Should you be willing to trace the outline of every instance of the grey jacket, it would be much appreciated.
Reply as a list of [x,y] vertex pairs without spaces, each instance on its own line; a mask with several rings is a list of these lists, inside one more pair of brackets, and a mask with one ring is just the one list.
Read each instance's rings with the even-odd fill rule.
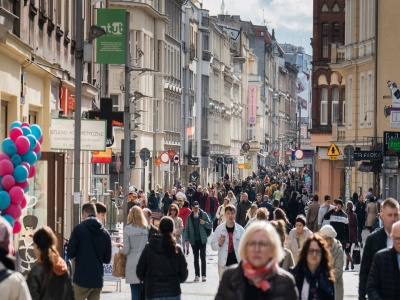
[[136,274],[136,270],[138,262],[143,250],[147,244],[148,238],[148,232],[147,228],[142,228],[134,226],[130,225],[125,226],[123,233],[123,237],[124,247],[119,251],[123,254],[127,255],[126,272],[126,283],[131,284],[136,284],[141,283]]

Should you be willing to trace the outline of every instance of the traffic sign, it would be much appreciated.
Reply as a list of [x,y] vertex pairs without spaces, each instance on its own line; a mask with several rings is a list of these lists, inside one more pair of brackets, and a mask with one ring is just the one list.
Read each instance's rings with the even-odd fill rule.
[[354,153],[354,147],[351,145],[346,145],[344,149],[344,154],[346,158],[345,157],[344,163],[345,167],[353,167],[355,166]]
[[223,157],[217,157],[216,160],[217,164],[222,164],[224,161]]
[[337,160],[337,156],[338,158],[337,154],[336,156],[330,156],[330,160]]
[[188,165],[190,165],[194,166],[199,165],[199,158],[197,157],[189,156],[188,159]]
[[140,155],[139,153],[140,158],[143,162],[147,162],[145,161],[149,160],[150,156],[150,152],[149,149],[145,148],[142,148],[140,151]]
[[303,151],[301,149],[297,149],[294,154],[297,161],[298,160],[302,160],[304,155]]
[[333,143],[332,143],[329,148],[328,151],[327,155],[330,156],[338,156],[340,154],[338,149],[336,145]]
[[180,160],[180,155],[179,154],[175,154],[173,158],[173,162],[176,164],[179,164]]
[[168,163],[170,158],[168,152],[163,152],[160,157],[163,164],[164,162],[164,164]]
[[232,164],[233,162],[233,158],[231,157],[225,157],[224,159],[224,163],[227,164]]

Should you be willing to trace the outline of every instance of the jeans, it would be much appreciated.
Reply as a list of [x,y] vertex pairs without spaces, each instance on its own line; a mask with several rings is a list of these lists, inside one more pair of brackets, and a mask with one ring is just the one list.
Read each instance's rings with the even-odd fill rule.
[[201,274],[202,276],[206,276],[206,244],[201,244],[201,240],[197,240],[196,242],[195,240],[195,245],[191,245],[194,257],[195,276],[199,276],[200,278],[199,261],[199,253],[200,251],[201,267]]
[[140,284],[130,284],[131,292],[131,299],[134,300],[139,300],[139,288]]
[[181,296],[179,295],[179,296],[167,297],[163,297],[151,298],[147,298],[146,296],[146,300],[181,300]]
[[362,243],[362,232],[365,221],[361,221],[361,223],[359,220],[358,225],[358,242],[361,243]]
[[182,236],[182,248],[184,255],[186,252],[185,237],[185,229],[183,229]]
[[211,222],[213,222],[215,218],[215,213],[209,212],[208,214],[210,218]]

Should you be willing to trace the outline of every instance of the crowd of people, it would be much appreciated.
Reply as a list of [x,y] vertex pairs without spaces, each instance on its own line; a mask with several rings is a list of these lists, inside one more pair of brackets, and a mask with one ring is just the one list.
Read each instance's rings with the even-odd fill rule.
[[[11,243],[11,229],[7,222],[0,216],[0,291],[10,299],[99,299],[103,286],[103,264],[110,263],[112,246],[117,246],[126,257],[125,282],[130,285],[132,299],[160,299],[181,299],[181,284],[188,279],[188,267],[185,256],[192,254],[194,259],[194,282],[207,282],[206,243],[218,254],[218,265],[219,287],[215,299],[265,299],[338,300],[344,297],[343,273],[358,264],[351,252],[364,248],[360,266],[359,299],[397,299],[397,281],[399,276],[400,238],[399,203],[394,199],[378,200],[371,188],[365,198],[354,193],[352,199],[346,203],[339,197],[332,201],[328,194],[320,201],[318,195],[311,195],[301,180],[294,186],[291,172],[282,172],[262,179],[255,177],[231,182],[226,177],[224,182],[211,184],[204,188],[191,182],[185,190],[181,185],[160,195],[161,187],[157,192],[151,191],[148,196],[133,187],[129,188],[128,217],[123,229],[123,243],[114,243],[103,225],[107,209],[103,203],[87,203],[82,206],[82,222],[74,228],[69,241],[68,257],[75,260],[74,274],[69,274],[66,264],[57,251],[57,239],[52,229],[46,226],[37,230],[33,237],[37,262],[25,281],[21,274],[13,271],[15,263],[10,259]],[[152,215],[155,211],[164,213],[157,227],[152,222]],[[364,243],[361,233],[364,227],[372,232]]]

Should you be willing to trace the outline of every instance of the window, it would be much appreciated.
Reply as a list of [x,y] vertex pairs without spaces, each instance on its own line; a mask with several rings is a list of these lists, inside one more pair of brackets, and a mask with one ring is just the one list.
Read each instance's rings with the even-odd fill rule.
[[260,32],[261,37],[264,37],[264,32]]
[[115,95],[111,94],[110,97],[112,100],[112,111],[119,111],[119,95],[113,94]]
[[367,106],[366,117],[367,125],[371,127],[372,115],[373,110],[372,105],[372,74],[370,73],[368,74],[367,93]]
[[365,27],[365,0],[360,0],[360,32],[359,36],[360,36],[359,40],[360,42],[364,40],[365,38],[364,34],[365,30],[364,25]]
[[326,88],[322,88],[321,91],[321,110],[320,121],[321,125],[327,125],[328,123],[328,89]]
[[363,73],[360,77],[360,108],[359,112],[360,118],[360,126],[363,126],[364,124],[364,119],[365,115],[364,110],[365,99],[364,98],[365,94],[364,87],[365,85],[364,76]]
[[329,24],[325,23],[323,24],[322,25],[322,57],[324,58],[328,58],[329,52]]
[[372,27],[374,23],[373,20],[373,9],[374,11],[373,4],[373,0],[368,0],[367,17],[368,17],[367,24],[367,38],[372,38]]
[[348,96],[347,100],[348,106],[348,114],[347,112],[348,120],[348,126],[351,127],[352,125],[352,101],[353,103],[352,96],[352,78],[350,75],[348,83]]
[[340,12],[339,6],[338,3],[335,3],[333,7],[333,12]]
[[332,91],[332,122],[338,122],[339,120],[339,89],[337,88],[333,88]]
[[333,43],[340,43],[340,24],[338,23],[334,23],[333,26]]
[[1,101],[1,105],[0,130],[0,140],[3,141],[6,137],[7,139],[8,121],[8,109],[7,102]]
[[37,112],[33,111],[29,111],[29,115],[28,118],[29,120],[28,119],[29,124],[37,124]]
[[341,120],[342,118],[342,122],[343,126],[345,124],[346,108],[345,103],[347,102],[345,101],[346,95],[346,91],[343,87],[342,92],[342,116]]
[[326,3],[324,3],[322,7],[321,12],[329,12],[329,9]]

